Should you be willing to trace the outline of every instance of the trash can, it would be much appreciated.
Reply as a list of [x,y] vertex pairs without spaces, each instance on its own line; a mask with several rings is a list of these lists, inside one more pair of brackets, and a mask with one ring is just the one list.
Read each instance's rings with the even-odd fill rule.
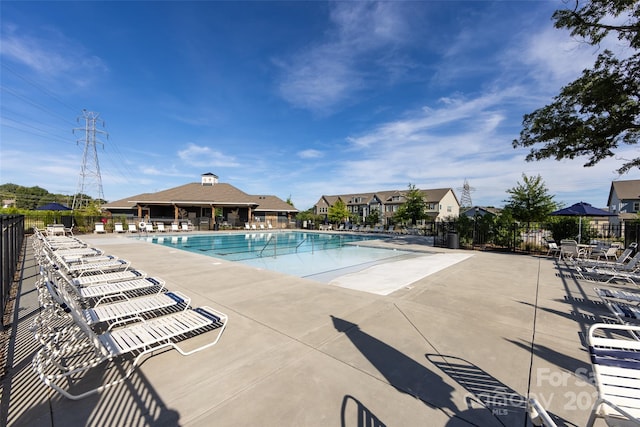
[[449,232],[448,235],[448,248],[453,249],[459,249],[459,237],[457,232]]

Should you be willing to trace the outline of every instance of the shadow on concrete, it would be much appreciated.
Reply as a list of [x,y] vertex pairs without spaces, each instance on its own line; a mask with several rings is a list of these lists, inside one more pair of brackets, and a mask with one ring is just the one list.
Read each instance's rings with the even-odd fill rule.
[[354,397],[346,394],[343,399],[341,413],[341,427],[386,427],[386,425],[379,419],[365,406],[359,400]]
[[[447,427],[470,426],[507,426],[516,425],[508,421],[504,423],[499,417],[505,414],[494,413],[477,398],[475,402],[465,399],[466,408],[460,410],[453,400],[455,389],[431,370],[396,349],[361,330],[358,325],[336,317],[331,316],[335,329],[344,333],[355,346],[384,377],[388,383],[399,391],[415,397],[430,407],[439,410],[448,417]],[[524,409],[519,408],[519,425],[523,425]],[[450,368],[444,373],[453,373]],[[442,369],[443,363],[436,364]]]

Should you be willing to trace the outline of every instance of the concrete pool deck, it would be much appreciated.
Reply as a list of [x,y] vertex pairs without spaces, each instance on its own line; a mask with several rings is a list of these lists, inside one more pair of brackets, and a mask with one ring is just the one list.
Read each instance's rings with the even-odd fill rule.
[[[87,425],[276,426],[503,426],[528,425],[524,402],[534,396],[548,409],[559,425],[584,425],[594,400],[594,387],[582,379],[590,374],[589,358],[581,338],[589,325],[608,313],[595,296],[592,283],[575,280],[559,271],[558,261],[550,257],[442,249],[424,246],[416,236],[398,237],[383,243],[401,249],[422,250],[459,257],[469,256],[385,295],[328,285],[115,235],[84,235],[80,238],[114,255],[130,260],[133,266],[166,280],[168,289],[181,291],[192,297],[193,306],[209,305],[229,315],[228,327],[218,345],[188,357],[167,350],[145,360],[127,382],[79,401],[68,400],[41,384],[29,366],[37,347],[28,327],[38,310],[33,284],[37,273],[30,251],[25,260],[15,315],[15,339],[9,347],[9,368],[2,388],[2,425],[73,426]],[[409,265],[397,270],[395,276],[411,280]],[[371,270],[354,280],[376,282]]]

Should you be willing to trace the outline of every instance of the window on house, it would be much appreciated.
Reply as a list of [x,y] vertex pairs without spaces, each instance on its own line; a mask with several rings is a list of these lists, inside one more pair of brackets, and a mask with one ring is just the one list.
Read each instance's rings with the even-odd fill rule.
[[452,212],[452,206],[447,206],[447,212]]
[[640,202],[633,202],[633,210],[634,212],[638,212],[640,209]]

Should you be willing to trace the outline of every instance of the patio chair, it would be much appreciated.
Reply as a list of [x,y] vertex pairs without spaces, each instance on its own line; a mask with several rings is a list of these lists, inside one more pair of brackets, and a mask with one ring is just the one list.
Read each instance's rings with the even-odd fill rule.
[[81,277],[85,275],[100,274],[116,270],[125,271],[130,267],[131,263],[129,261],[112,256],[101,256],[97,257],[93,257],[96,261],[92,262],[87,258],[78,258],[79,262],[68,262],[60,257],[50,258],[52,268],[59,269],[64,269],[66,273],[74,277]]
[[117,298],[125,298],[162,292],[165,288],[165,281],[154,277],[147,277],[146,273],[135,269],[73,278],[59,270],[49,270],[41,265],[41,275],[57,289],[66,286],[74,291],[76,298],[86,303],[92,301],[97,304]]
[[175,223],[172,223],[171,226],[171,231],[174,232],[179,232],[180,230],[179,224]]
[[117,233],[124,233],[125,231],[122,223],[115,223],[114,226],[114,232]]
[[191,227],[189,223],[185,222],[181,223],[181,230],[186,232],[191,231]]
[[98,248],[92,247],[82,247],[84,248],[60,249],[54,252],[56,255],[66,260],[71,261],[75,259],[86,258],[90,261],[93,257],[104,256],[104,251]]
[[616,289],[598,288],[594,288],[594,290],[598,296],[602,299],[611,300],[609,299],[620,300],[630,303],[635,303],[640,306],[640,294],[621,290]]
[[131,233],[137,233],[138,231],[136,226],[135,223],[129,223],[128,226],[128,232]]
[[158,232],[166,232],[164,223],[160,222],[159,222],[157,223],[156,224],[156,228]]
[[[626,292],[623,294],[607,289],[602,290],[594,287],[595,292],[601,299],[603,303],[621,324],[639,324],[640,320],[640,296],[632,296],[632,294]],[[636,302],[632,305],[628,302]],[[618,297],[626,298],[624,300]],[[634,301],[629,299],[636,299]]]
[[586,251],[583,249],[578,247],[578,243],[574,240],[562,240],[560,246],[560,258],[571,260],[574,260],[586,257]]
[[[132,375],[142,358],[160,350],[173,348],[185,357],[216,345],[226,327],[228,319],[226,315],[209,307],[190,309],[147,320],[142,320],[116,328],[117,323],[112,324],[107,331],[101,334],[96,334],[86,321],[81,308],[73,299],[65,299],[70,315],[81,334],[67,334],[60,340],[50,340],[33,356],[32,369],[45,384],[69,399],[78,400],[111,387],[124,381]],[[84,392],[72,394],[64,385],[81,381],[80,375],[108,361],[112,361],[122,356],[129,356],[133,359],[128,370],[120,377]],[[210,331],[216,332],[212,340],[190,350],[183,349],[178,343],[184,339],[202,334]]]
[[153,224],[150,222],[145,224],[145,231],[149,233],[150,232],[154,232]]
[[[81,301],[88,306],[82,310],[85,321],[90,325],[105,323],[123,322],[128,319],[133,319],[156,312],[160,314],[167,314],[169,309],[187,309],[190,305],[190,298],[177,291],[173,291],[164,293],[164,281],[154,278],[141,279],[140,283],[124,282],[78,289],[74,287],[60,277],[48,277],[43,273],[43,282],[52,302],[61,306],[63,312],[67,313],[66,300],[72,299]],[[153,287],[157,288],[157,292],[152,294],[137,295],[130,292],[147,291]],[[90,299],[95,304],[89,304]]]
[[158,293],[153,295],[134,298],[125,297],[125,301],[112,302],[105,304],[99,303],[82,311],[85,319],[89,325],[93,325],[101,323],[106,323],[110,324],[138,318],[143,315],[155,312],[160,313],[172,308],[180,308],[185,311],[190,305],[190,298],[177,291],[171,291],[164,293]]
[[[624,250],[620,256],[613,260],[582,260],[578,262],[580,265],[589,266],[596,266],[607,267],[611,266],[616,267],[623,265],[630,259],[637,247],[637,243],[634,242],[630,244],[628,248]],[[612,249],[619,249],[613,246],[612,245]]]
[[93,274],[68,279],[76,286],[90,286],[113,283],[132,280],[142,279],[148,276],[144,271],[129,268],[131,269],[123,271],[113,271],[105,273]]
[[561,254],[561,250],[560,248],[556,242],[552,240],[548,240],[550,241],[546,241],[546,242],[548,249],[547,256],[551,255],[555,257],[557,255],[559,258]]
[[96,222],[94,228],[94,233],[106,233],[104,226],[105,225],[101,222]]
[[640,426],[640,342],[633,337],[640,332],[640,326],[606,324],[598,323],[591,326],[588,331],[587,340],[598,397],[594,405],[586,427],[592,427],[597,418],[602,418],[610,426]]

